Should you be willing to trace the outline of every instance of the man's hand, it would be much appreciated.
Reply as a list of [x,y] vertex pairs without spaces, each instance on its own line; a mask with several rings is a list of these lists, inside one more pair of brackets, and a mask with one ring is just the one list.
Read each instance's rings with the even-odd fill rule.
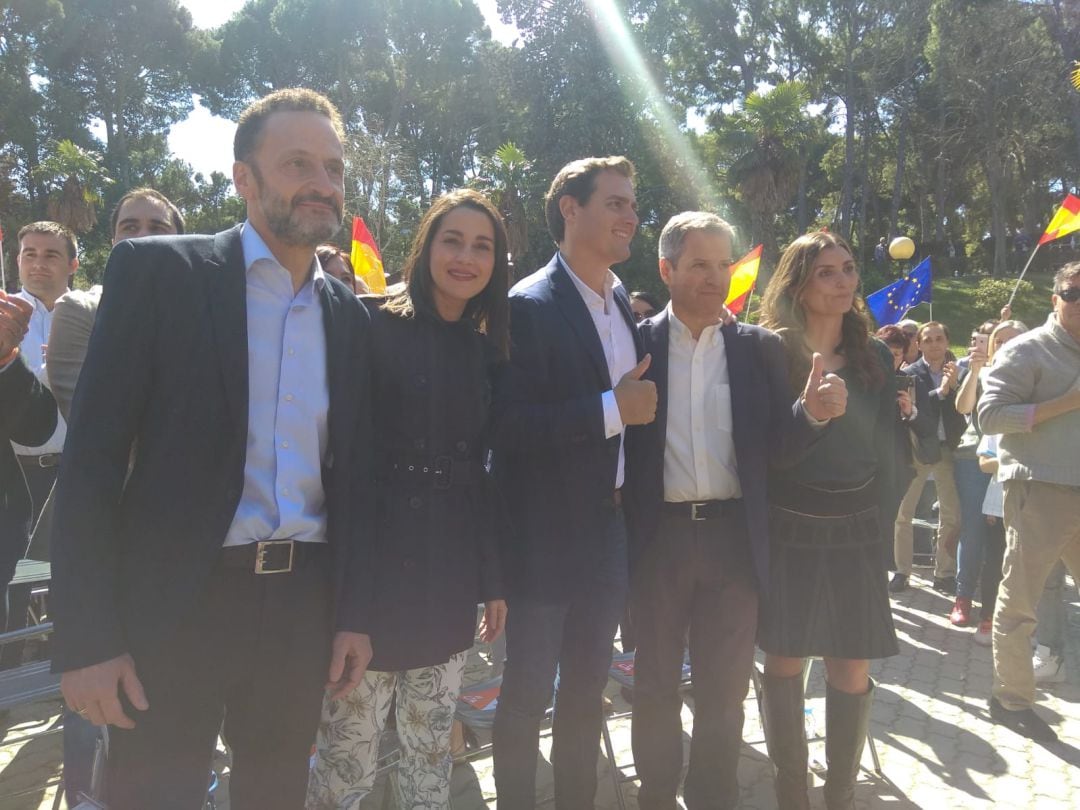
[[0,358],[6,357],[12,350],[20,345],[29,328],[29,324],[33,311],[32,306],[26,301],[18,297],[8,295],[0,289]]
[[145,712],[150,706],[137,676],[133,658],[127,653],[116,658],[84,668],[63,673],[61,679],[61,690],[69,708],[95,725],[112,725],[125,729],[133,729],[136,723],[124,713],[119,697],[120,690],[135,709]]
[[846,411],[847,391],[845,382],[837,375],[832,373],[824,374],[824,359],[822,355],[815,352],[812,357],[812,367],[802,396],[803,406],[809,415],[817,421],[824,421],[841,416]]
[[625,375],[614,388],[614,392],[621,419],[624,425],[639,425],[651,423],[655,417],[657,402],[657,393],[655,383],[641,379],[651,364],[651,355],[647,354],[637,366]]
[[504,600],[499,599],[485,602],[484,615],[479,626],[479,637],[484,643],[489,643],[495,640],[504,631],[507,613],[507,606]]
[[1011,307],[1008,303],[1001,308],[1000,313],[1000,319],[1002,321],[1011,319],[1012,313]]
[[942,396],[946,396],[955,388],[957,379],[959,375],[959,370],[955,362],[948,361],[943,365],[942,380],[939,390]]
[[370,636],[353,632],[339,631],[334,635],[328,682],[326,686],[332,699],[336,699],[350,692],[361,682],[373,655]]
[[908,390],[902,390],[897,392],[897,399],[900,412],[903,418],[907,419],[911,417],[913,405],[912,403],[911,396]]

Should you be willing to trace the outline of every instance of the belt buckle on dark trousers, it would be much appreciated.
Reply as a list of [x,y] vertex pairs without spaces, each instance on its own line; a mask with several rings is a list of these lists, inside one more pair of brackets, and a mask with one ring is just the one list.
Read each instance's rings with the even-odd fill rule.
[[703,511],[699,517],[699,508],[703,508],[708,506],[708,503],[704,502],[695,502],[690,504],[690,519],[693,521],[703,521],[708,520]]
[[[266,574],[287,573],[292,571],[294,552],[294,540],[279,540],[277,541],[259,541],[256,545],[255,567],[253,571],[257,574]],[[268,555],[274,555],[276,550],[283,551],[287,548],[287,557],[284,565],[280,565],[277,560],[267,560]]]

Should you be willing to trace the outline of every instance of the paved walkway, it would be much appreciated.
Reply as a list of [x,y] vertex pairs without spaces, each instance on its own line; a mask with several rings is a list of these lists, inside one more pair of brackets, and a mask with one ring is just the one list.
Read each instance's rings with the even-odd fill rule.
[[[990,651],[971,642],[971,631],[951,628],[946,615],[952,601],[930,589],[926,580],[916,576],[913,589],[893,600],[896,625],[901,639],[901,654],[872,666],[878,685],[871,726],[883,768],[883,777],[864,770],[858,782],[858,808],[945,810],[996,808],[1003,810],[1075,810],[1080,807],[1080,604],[1070,604],[1070,647],[1067,682],[1039,692],[1039,711],[1053,723],[1061,738],[1056,744],[1037,744],[989,722],[986,706],[991,676]],[[44,810],[50,808],[59,774],[60,734],[48,732],[58,724],[58,704],[46,702],[20,708],[0,725],[0,806],[3,810]],[[746,704],[745,744],[740,765],[742,809],[769,810],[776,807],[758,713],[751,691]],[[454,768],[454,810],[476,810],[495,806],[490,754]],[[610,721],[617,761],[622,767],[632,762],[628,717]],[[819,662],[813,670],[808,696],[819,732],[824,729],[823,668]],[[608,761],[601,756],[599,809],[618,810]],[[545,759],[538,761],[538,804],[552,808],[551,768]],[[481,678],[490,666],[486,650],[479,650],[470,664],[470,676]],[[636,784],[631,781],[622,786],[629,810],[636,810]],[[613,683],[608,692],[618,712],[627,708]],[[824,762],[823,742],[811,743],[811,759]],[[815,808],[823,807],[819,779],[810,796]],[[692,700],[688,699],[683,714],[686,729],[692,724]],[[390,807],[382,795],[370,797],[370,808]],[[551,740],[544,738],[541,749],[546,756]],[[227,798],[223,795],[217,807],[228,810]],[[868,751],[863,765],[871,765]]]

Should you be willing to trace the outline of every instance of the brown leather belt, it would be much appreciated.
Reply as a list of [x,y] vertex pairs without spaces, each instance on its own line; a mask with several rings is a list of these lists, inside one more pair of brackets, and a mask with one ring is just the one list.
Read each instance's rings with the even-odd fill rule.
[[225,567],[246,569],[256,574],[268,574],[289,573],[317,556],[326,552],[329,544],[316,542],[304,542],[292,540],[273,540],[254,542],[237,546],[227,546],[222,549],[222,563]]

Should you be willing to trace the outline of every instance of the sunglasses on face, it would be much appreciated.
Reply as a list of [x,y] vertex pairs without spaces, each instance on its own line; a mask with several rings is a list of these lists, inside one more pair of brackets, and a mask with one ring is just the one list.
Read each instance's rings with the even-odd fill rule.
[[656,310],[649,309],[643,313],[634,311],[634,318],[635,322],[640,322],[645,319],[653,317],[657,314]]
[[1055,292],[1056,295],[1068,303],[1074,303],[1080,300],[1080,287],[1069,287]]

